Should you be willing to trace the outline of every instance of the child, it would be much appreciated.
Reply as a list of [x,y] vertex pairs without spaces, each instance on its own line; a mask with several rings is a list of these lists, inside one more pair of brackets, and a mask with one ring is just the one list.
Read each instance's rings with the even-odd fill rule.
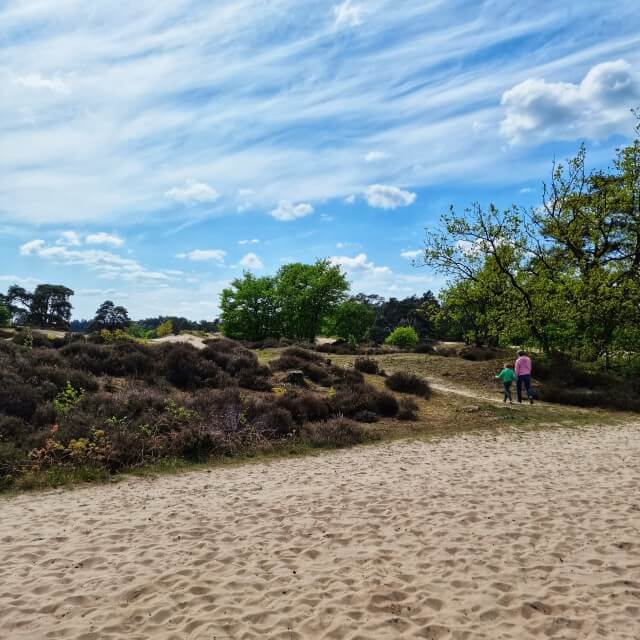
[[511,386],[516,377],[516,376],[511,364],[505,363],[502,371],[497,375],[496,374],[496,379],[500,379],[503,383],[504,389],[504,397],[503,401],[506,402],[507,398],[512,405],[513,403],[511,392]]

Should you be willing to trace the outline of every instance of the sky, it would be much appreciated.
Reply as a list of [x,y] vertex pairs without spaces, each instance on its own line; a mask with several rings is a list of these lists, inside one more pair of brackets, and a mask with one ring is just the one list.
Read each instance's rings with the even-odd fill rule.
[[353,291],[400,297],[442,288],[445,277],[413,264],[423,245],[425,233],[452,204],[461,211],[472,202],[535,206],[554,159],[568,158],[585,142],[590,167],[608,167],[616,148],[632,139],[634,120],[629,110],[640,105],[640,12],[633,1],[603,2],[379,0],[137,0],[133,2],[66,0],[0,0],[0,291],[15,283],[30,289],[45,281],[74,288],[74,318],[90,318],[105,298],[127,307],[134,318],[168,314],[210,320],[218,315],[219,292],[247,269],[258,275],[274,274],[283,263],[329,258],[347,272]]

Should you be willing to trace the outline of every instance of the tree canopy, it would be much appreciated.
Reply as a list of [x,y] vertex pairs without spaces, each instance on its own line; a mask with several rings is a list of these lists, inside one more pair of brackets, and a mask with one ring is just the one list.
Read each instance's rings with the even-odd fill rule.
[[14,323],[19,324],[29,324],[44,328],[67,329],[70,321],[72,306],[69,298],[74,295],[74,291],[62,285],[40,284],[32,293],[17,285],[10,286],[7,293],[2,299],[9,312]]
[[527,343],[538,346],[546,352],[557,351],[569,352],[580,358],[601,361],[608,367],[612,353],[626,352],[636,344],[640,319],[640,127],[635,141],[618,151],[611,168],[606,171],[587,171],[584,146],[569,162],[554,165],[549,183],[544,185],[542,203],[539,207],[526,208],[515,205],[503,211],[492,205],[485,209],[476,202],[461,215],[452,210],[442,217],[440,229],[428,234],[422,262],[449,276],[449,285],[442,293],[443,315],[458,326],[462,333],[479,343],[492,339],[504,343]]

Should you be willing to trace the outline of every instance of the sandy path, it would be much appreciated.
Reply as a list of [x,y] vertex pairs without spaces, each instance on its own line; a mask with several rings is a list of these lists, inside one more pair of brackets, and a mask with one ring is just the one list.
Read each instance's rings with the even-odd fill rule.
[[114,484],[0,500],[0,636],[11,640],[56,638],[193,640],[275,638],[385,639],[390,638],[576,638],[639,639],[640,630],[640,425],[468,435],[431,442],[398,442],[309,457]]

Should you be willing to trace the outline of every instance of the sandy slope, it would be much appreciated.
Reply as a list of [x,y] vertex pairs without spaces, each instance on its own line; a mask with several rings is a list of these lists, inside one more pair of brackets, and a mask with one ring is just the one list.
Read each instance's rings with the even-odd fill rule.
[[539,432],[465,435],[434,442],[394,443],[305,458],[231,468],[36,495],[24,495],[0,501],[0,636],[4,638],[164,639],[279,638],[383,638],[640,638],[640,425]]

